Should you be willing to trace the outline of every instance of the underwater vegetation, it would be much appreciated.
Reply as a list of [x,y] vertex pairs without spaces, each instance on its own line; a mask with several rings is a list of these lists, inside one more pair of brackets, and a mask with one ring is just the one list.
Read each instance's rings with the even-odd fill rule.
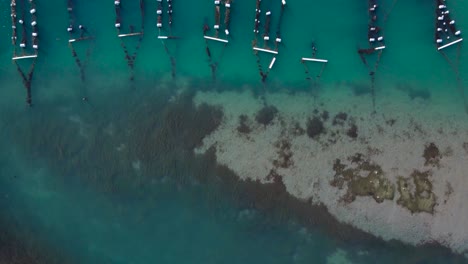
[[323,123],[320,119],[320,118],[315,116],[307,121],[306,130],[309,137],[314,139],[315,138],[319,137],[319,135],[325,132],[325,129]]
[[24,226],[18,223],[17,215],[11,211],[14,210],[10,204],[10,194],[17,190],[5,191],[9,184],[9,180],[13,180],[17,178],[19,173],[9,166],[11,160],[2,153],[0,161],[0,185],[2,189],[0,192],[1,197],[0,202],[0,264],[64,264],[73,263],[59,250],[48,246],[46,240],[37,235],[34,228]]
[[238,125],[237,129],[239,133],[247,134],[251,132],[251,129],[248,123],[249,121],[249,119],[247,115],[240,115],[239,118],[239,127]]
[[261,109],[258,112],[255,117],[255,119],[258,123],[263,125],[266,126],[270,124],[278,113],[278,109],[276,107],[272,106],[266,106]]
[[344,202],[348,203],[353,202],[356,198],[356,196],[369,196],[379,203],[383,202],[385,199],[390,200],[394,200],[395,189],[388,179],[386,179],[380,166],[373,164],[367,160],[365,160],[362,154],[358,153],[348,159],[357,165],[353,168],[348,168],[348,166],[343,164],[339,159],[336,160],[333,166],[335,173],[335,177],[330,184],[335,187],[342,189],[345,183],[347,184],[347,191],[344,197],[342,198]]
[[[223,112],[215,107],[204,105],[195,108],[192,102],[193,91],[189,91],[181,94],[174,99],[171,91],[158,91],[150,95],[146,94],[133,97],[118,96],[127,102],[116,100],[99,106],[102,111],[96,112],[64,108],[55,106],[50,108],[45,106],[32,113],[9,114],[6,123],[11,124],[6,130],[22,154],[29,159],[37,159],[43,161],[63,182],[78,177],[97,191],[108,195],[117,194],[121,196],[135,192],[144,199],[152,200],[151,185],[168,175],[182,185],[196,183],[216,186],[207,195],[212,197],[211,201],[216,204],[217,196],[230,197],[235,205],[242,208],[253,208],[271,216],[274,221],[287,222],[293,219],[307,226],[321,226],[334,236],[358,241],[375,240],[373,236],[334,219],[323,206],[313,207],[307,201],[303,201],[290,195],[280,179],[268,184],[250,180],[241,181],[230,169],[216,163],[213,150],[204,155],[194,155],[193,148],[201,143],[202,138],[217,128],[223,117]],[[278,146],[283,158],[277,161],[278,166],[289,166],[288,142],[279,142]],[[50,111],[55,108],[62,111]]]
[[[77,178],[96,191],[105,195],[136,196],[143,203],[157,199],[157,194],[152,192],[151,186],[169,176],[182,187],[198,183],[210,187],[205,194],[215,211],[219,206],[219,199],[227,197],[234,207],[240,210],[257,210],[260,214],[268,215],[269,222],[254,228],[267,229],[279,223],[296,222],[309,228],[319,227],[334,239],[337,245],[347,245],[351,242],[358,248],[370,245],[388,248],[388,244],[372,235],[336,220],[323,205],[311,205],[310,201],[297,198],[288,193],[282,180],[275,171],[271,171],[271,182],[266,184],[252,180],[242,180],[227,167],[217,163],[213,148],[204,155],[194,154],[193,149],[201,144],[203,139],[218,128],[224,119],[224,113],[220,108],[202,104],[196,107],[193,102],[194,90],[189,90],[176,94],[169,90],[147,91],[132,91],[133,96],[118,95],[114,101],[95,102],[93,111],[82,105],[74,105],[67,102],[52,102],[32,112],[10,113],[4,115],[5,133],[11,139],[18,150],[26,159],[44,162],[59,181],[69,182]],[[366,163],[365,159],[357,155],[350,161],[360,165],[363,170],[367,169],[368,175],[361,176],[351,172],[351,168],[341,168],[341,174],[337,175],[337,181],[350,190],[348,198],[353,199],[358,196],[371,196],[378,202],[384,199],[394,199],[396,187],[384,180],[384,173],[374,164]],[[340,113],[332,117],[326,112],[317,110],[310,116],[322,122],[327,134],[335,130],[344,131],[351,127],[353,118]],[[277,158],[273,161],[277,168],[287,168],[295,165],[290,141],[285,139],[276,142]],[[239,116],[238,132],[248,135],[253,122],[259,122],[246,116]],[[417,253],[411,253],[415,259],[428,259],[424,249],[415,249]],[[269,117],[261,120],[277,120],[276,110],[260,111]],[[292,128],[296,134],[304,134],[308,131],[298,123]],[[390,247],[401,248],[404,244],[393,241]],[[437,252],[445,250],[438,247]]]
[[[330,136],[328,143],[324,143],[325,145],[330,144],[335,144],[341,133],[347,136],[352,139],[358,139],[358,126],[354,123],[354,118],[343,112],[338,112],[331,120],[329,112],[325,110],[321,112],[317,109],[315,109],[311,117],[307,120],[306,125],[306,133],[310,138],[315,140],[319,140],[321,135],[326,135]],[[299,131],[302,129],[298,126]]]
[[[335,178],[329,183],[333,186],[343,190],[346,183],[346,193],[342,198],[343,202],[350,203],[356,199],[356,196],[371,196],[378,204],[386,200],[393,200],[395,196],[395,192],[397,189],[399,196],[396,203],[406,208],[413,213],[419,213],[424,212],[432,214],[437,201],[436,197],[432,191],[432,183],[429,181],[430,171],[422,171],[415,170],[407,177],[400,176],[398,177],[396,186],[386,178],[384,173],[379,165],[371,163],[364,155],[360,153],[355,154],[347,159],[353,166],[344,164],[341,160],[337,159],[334,163],[333,168],[335,172]],[[424,156],[428,156],[428,148],[434,152],[435,145],[432,142],[426,149]],[[430,158],[426,160],[434,160]]]
[[2,228],[0,231],[0,263],[5,264],[9,264],[13,263],[18,264],[52,264],[71,263],[59,257],[59,252],[53,252],[53,254],[47,252],[47,249],[40,245],[40,241],[31,242],[32,238],[31,236],[19,236],[18,230],[12,231]]
[[400,194],[400,197],[397,201],[398,204],[404,206],[413,213],[422,212],[433,213],[436,202],[436,197],[432,190],[432,183],[428,179],[430,174],[428,171],[422,172],[416,170],[408,177],[398,177],[398,190]]

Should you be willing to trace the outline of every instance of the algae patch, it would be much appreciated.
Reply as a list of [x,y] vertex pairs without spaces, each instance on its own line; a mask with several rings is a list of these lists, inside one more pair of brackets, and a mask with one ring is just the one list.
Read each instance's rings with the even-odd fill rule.
[[276,107],[272,106],[264,106],[263,108],[258,111],[255,117],[255,119],[258,123],[263,125],[266,126],[270,125],[278,113],[278,109]]
[[416,213],[425,212],[433,214],[436,203],[436,195],[432,192],[433,188],[432,184],[429,179],[430,171],[426,171],[422,172],[417,170],[413,171],[410,176],[406,177],[398,176],[396,186],[386,178],[381,166],[378,165],[365,158],[363,154],[358,153],[348,158],[349,165],[343,163],[340,159],[336,159],[333,166],[335,173],[334,179],[329,183],[333,186],[342,189],[346,186],[346,193],[341,199],[346,203],[350,203],[354,201],[357,196],[371,196],[376,202],[381,203],[385,200],[394,200],[395,187],[400,195],[397,201],[397,204],[408,209],[412,213]]
[[440,166],[439,162],[442,157],[441,153],[440,153],[439,149],[434,143],[430,143],[430,144],[425,146],[425,150],[424,151],[423,156],[425,160],[425,165]]
[[433,214],[436,201],[436,197],[432,190],[432,184],[428,179],[431,172],[427,171],[423,172],[416,170],[407,178],[399,176],[397,181],[398,189],[399,194],[400,192],[400,197],[397,201],[398,204],[406,208],[411,211],[411,213],[427,212],[428,213]]
[[325,133],[325,130],[323,122],[317,117],[313,117],[313,118],[308,120],[307,125],[307,129],[306,131],[309,137],[313,139],[315,139],[319,137],[320,135]]
[[376,202],[381,203],[385,200],[393,200],[395,191],[395,187],[386,177],[380,166],[372,163],[368,160],[364,160],[361,153],[357,153],[357,154],[349,158],[350,162],[358,164],[353,169],[342,163],[340,159],[336,160],[333,167],[335,174],[334,179],[329,183],[333,186],[342,189],[345,183],[347,184],[347,192],[343,198],[343,201],[347,203],[353,202],[356,198],[356,196],[371,196]]
[[242,134],[249,134],[252,130],[249,125],[249,119],[247,115],[240,115],[239,118],[239,124],[237,128],[237,131]]
[[284,139],[281,140],[275,143],[275,146],[277,149],[278,158],[273,161],[273,165],[277,168],[288,168],[295,164],[294,163],[292,159],[293,154],[291,150],[291,144],[288,140]]

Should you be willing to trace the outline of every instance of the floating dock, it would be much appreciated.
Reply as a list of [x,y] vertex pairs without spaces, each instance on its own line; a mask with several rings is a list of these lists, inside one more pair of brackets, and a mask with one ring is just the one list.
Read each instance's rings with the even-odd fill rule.
[[32,55],[30,55],[16,56],[12,57],[12,60],[18,60],[27,59],[36,58],[39,56],[36,54]]
[[463,41],[463,38],[460,38],[460,39],[453,41],[447,44],[443,45],[439,47],[438,46],[438,50],[441,50],[448,47],[460,42]]
[[[369,20],[367,33],[367,37],[369,48],[358,49],[358,53],[362,61],[368,69],[371,80],[371,87],[372,105],[375,112],[376,107],[375,84],[375,78],[376,74],[380,61],[383,51],[386,47],[384,38],[382,33],[382,29],[378,22],[379,22],[378,11],[380,8],[376,0],[368,0],[368,18]],[[376,53],[376,58],[374,63],[369,63],[367,57],[372,55]],[[386,21],[386,16],[383,20]]]
[[223,39],[214,37],[206,36],[205,34],[204,38],[210,40],[218,41],[219,42],[227,43],[230,42],[226,39]]
[[118,34],[119,39],[120,38],[126,37],[137,36],[145,34],[142,32],[134,32],[134,33]]
[[[224,4],[219,0],[214,0],[214,24],[212,27],[215,31],[213,35],[210,36],[206,33],[210,30],[210,26],[205,25],[204,32],[204,38],[208,40],[212,40],[225,43],[228,43],[228,39],[230,35],[231,10],[232,6],[231,0],[225,0]],[[224,32],[224,38],[220,37],[220,32]],[[222,19],[221,17],[224,13],[224,20],[221,24]],[[224,12],[222,11],[224,7]]]
[[[317,51],[318,51],[316,46],[314,42],[313,41],[311,46],[312,52],[312,57],[302,57],[301,59],[301,63],[303,64],[306,76],[306,80],[310,80],[309,81],[313,80],[313,86],[315,87],[320,79],[324,71],[327,64],[328,64],[328,60],[326,59],[320,59],[316,57]],[[320,70],[317,75],[312,76],[306,62],[311,62],[314,64],[322,65],[321,66]]]
[[224,22],[225,28],[225,34],[228,35],[229,35],[230,26],[230,22],[231,6],[231,0],[226,0],[225,3],[225,18]]
[[368,42],[370,46],[370,47],[374,47],[375,50],[381,50],[385,48],[384,39],[382,32],[382,28],[379,25],[378,21],[379,21],[377,13],[377,11],[380,7],[378,5],[376,0],[369,0],[368,3],[368,13],[369,17],[368,34]]
[[270,63],[268,68],[270,69],[268,70],[271,70],[276,60],[276,57],[273,57]]
[[302,61],[306,61],[317,62],[324,63],[328,63],[328,60],[324,59],[308,58],[302,57],[304,58],[301,58]]
[[[221,61],[224,54],[225,50],[228,45],[230,37],[230,29],[232,1],[230,0],[214,0],[214,25],[210,26],[206,21],[203,28],[203,37],[205,40],[205,50],[208,57],[208,63],[211,69],[212,75],[212,79],[216,81],[216,72],[220,61]],[[222,49],[219,56],[212,56],[209,42],[211,41],[222,43]],[[214,29],[214,34],[209,34],[210,29]],[[224,14],[224,19],[221,18]]]
[[[27,12],[28,6],[25,4],[20,7],[22,9],[18,14],[17,9],[17,0],[11,0],[10,6],[11,8],[11,18],[12,38],[13,53],[12,60],[33,59],[37,57],[39,46],[37,15],[36,5],[34,0],[29,0],[29,12]],[[26,23],[26,15],[29,14],[31,23]],[[20,31],[21,38],[18,46],[18,31]],[[29,28],[31,32],[30,36],[27,32]],[[17,55],[20,53],[22,55]],[[20,52],[17,50],[20,49]]]
[[[38,27],[35,0],[29,0],[29,13],[27,8],[26,1],[23,1],[18,13],[16,0],[12,0],[11,3],[12,38],[13,54],[12,59],[21,78],[23,85],[26,90],[26,102],[28,106],[32,106],[32,82],[39,49],[38,40]],[[29,59],[31,62],[28,70],[25,70],[25,65],[21,65],[16,61],[25,59]],[[17,42],[17,30],[21,30],[21,37],[18,48]],[[30,23],[26,23],[26,16],[28,13],[30,17]],[[30,27],[31,35],[26,32]],[[17,52],[19,48],[20,52]],[[17,54],[21,52],[21,55]]]
[[438,51],[440,51],[455,44],[462,42],[464,40],[461,36],[461,31],[456,28],[456,24],[455,20],[451,18],[450,12],[447,7],[445,0],[436,0],[436,7],[435,14],[436,12],[435,26],[436,30],[435,31],[435,40]]
[[273,50],[269,49],[259,48],[254,46],[253,49],[254,50],[264,52],[273,54],[277,55],[278,53],[278,51]]
[[[256,0],[255,16],[254,21],[254,26],[253,30],[254,34],[254,39],[252,43],[252,48],[257,59],[257,63],[262,82],[265,83],[270,71],[273,67],[277,59],[275,55],[278,55],[279,44],[282,42],[280,35],[282,20],[285,8],[286,2],[285,0],[281,0],[281,9],[279,14],[278,23],[274,34],[277,34],[273,37],[270,33],[271,29],[272,17],[272,10],[267,10],[263,12],[261,8],[262,4],[262,0]],[[264,71],[262,66],[261,59],[258,52],[262,52],[274,55],[269,64],[267,69]],[[264,25],[261,33],[260,31],[260,27],[263,13]],[[258,47],[258,42],[263,40],[263,47]],[[273,41],[273,48],[271,48],[269,44]]]
[[[386,48],[385,41],[384,37],[382,33],[382,29],[378,22],[379,18],[377,12],[378,9],[380,8],[376,0],[368,0],[368,14],[369,20],[367,34],[367,40],[370,48],[360,49],[359,48],[358,53],[362,56],[372,54],[374,50],[380,52]],[[363,61],[366,60],[362,57]]]
[[[158,39],[164,40],[171,39],[177,39],[177,37],[172,37],[173,12],[173,5],[172,0],[167,0],[167,6],[165,6],[163,0],[157,0],[157,4],[156,13],[157,14],[156,25],[159,31],[158,35]],[[167,15],[167,19],[162,15],[166,13]],[[162,32],[164,31],[165,33]]]
[[70,39],[67,41],[70,43],[78,42],[86,40],[92,39],[92,37],[84,37],[80,38]]

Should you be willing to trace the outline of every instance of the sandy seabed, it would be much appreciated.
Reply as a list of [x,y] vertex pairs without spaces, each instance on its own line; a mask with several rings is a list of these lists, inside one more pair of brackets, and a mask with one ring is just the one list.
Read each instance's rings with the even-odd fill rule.
[[339,220],[387,240],[395,239],[415,245],[437,242],[450,248],[456,253],[468,255],[468,153],[468,118],[461,105],[447,106],[447,98],[432,96],[412,97],[399,89],[387,89],[378,94],[374,113],[370,95],[356,96],[345,83],[324,91],[315,97],[308,93],[267,93],[264,100],[255,96],[250,92],[198,92],[194,99],[196,105],[205,104],[222,107],[225,116],[217,130],[204,138],[203,145],[195,149],[195,153],[204,153],[211,148],[215,148],[217,162],[230,168],[242,179],[251,179],[266,183],[280,178],[291,195],[314,204],[325,205],[331,214]]

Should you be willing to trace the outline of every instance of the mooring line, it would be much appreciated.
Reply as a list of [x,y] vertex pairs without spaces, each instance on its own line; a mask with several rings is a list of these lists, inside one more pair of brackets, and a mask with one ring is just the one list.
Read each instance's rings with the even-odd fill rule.
[[393,10],[396,5],[398,1],[399,0],[394,0],[392,3],[392,4],[390,8],[386,14],[385,15],[383,20],[384,24],[385,24],[388,18],[388,17]]
[[[460,37],[461,31],[456,29],[455,22],[450,16],[450,13],[445,4],[446,1],[436,0],[435,15],[435,41],[437,49],[442,55],[454,72],[456,76],[457,86],[463,101],[465,111],[468,115],[468,102],[465,93],[463,82],[460,75],[460,69],[459,71],[461,52],[461,43],[464,39]],[[455,44],[457,45],[455,61],[451,60],[444,51],[444,49]],[[452,36],[456,40],[450,40],[450,42],[446,44],[443,43],[445,39],[449,40]]]
[[172,18],[173,13],[172,0],[167,0],[168,28],[170,28],[166,31],[170,34],[166,35],[162,35],[161,33],[164,27],[163,20],[164,7],[162,1],[158,1],[157,12],[156,10],[157,16],[157,25],[159,33],[157,38],[161,39],[166,55],[169,57],[171,65],[171,75],[172,79],[175,79],[177,70],[176,65],[176,60],[165,41],[167,40],[179,38],[172,35],[172,31],[173,17]]
[[[121,46],[124,52],[126,61],[128,66],[130,70],[130,81],[133,82],[135,78],[134,67],[137,56],[142,43],[144,32],[144,4],[143,0],[139,0],[139,5],[141,21],[140,22],[141,32],[135,32],[133,25],[130,25],[130,32],[126,34],[121,34],[121,21],[122,23],[121,14],[121,5],[119,0],[116,0],[115,3],[116,20],[115,27],[117,28],[119,37],[120,38]],[[137,44],[133,53],[130,53],[124,41],[124,37],[131,37],[133,36],[138,36]]]
[[[377,8],[379,8],[376,0],[368,0],[368,14],[369,18],[368,31],[368,36],[369,48],[365,49],[358,49],[358,53],[363,63],[366,67],[368,69],[371,80],[371,92],[373,112],[376,113],[376,91],[375,89],[376,75],[383,52],[385,48],[384,40],[382,34],[378,34],[383,30],[377,24]],[[371,55],[377,53],[377,58],[373,66],[370,66],[366,58],[367,55]],[[389,12],[385,15],[384,20],[384,24],[395,5],[397,1],[395,0],[392,5]],[[377,43],[382,43],[377,46],[374,45]]]
[[[206,20],[203,27],[203,33],[205,41],[205,51],[207,55],[208,59],[208,64],[211,70],[212,80],[214,82],[216,81],[217,77],[216,77],[219,64],[220,64],[224,56],[229,41],[228,39],[230,35],[229,28],[230,28],[231,0],[222,1],[216,0],[214,3],[215,6],[214,11],[214,33],[211,37],[206,34],[210,31],[210,27]],[[222,42],[221,52],[216,60],[212,53],[209,45],[210,41]],[[223,23],[224,31],[226,39],[220,38],[221,20],[221,5],[223,5],[225,9],[224,12],[225,17]]]
[[459,61],[461,54],[461,44],[460,42],[457,46],[456,63],[453,63],[446,54],[446,53],[441,50],[440,52],[443,56],[444,58],[450,66],[455,73],[457,82],[457,87],[459,91],[462,98],[465,110],[465,111],[468,115],[468,101],[465,94],[465,90],[464,88],[463,81],[461,78],[459,68]]
[[215,81],[216,81],[216,74],[218,67],[219,64],[224,56],[226,48],[228,44],[229,43],[224,43],[222,47],[221,52],[218,59],[216,60],[215,61],[213,57],[209,46],[209,42],[206,38],[205,40],[205,44],[206,44],[205,50],[208,57],[208,63],[211,70],[212,76],[212,80]]
[[171,65],[171,75],[172,79],[175,79],[176,75],[176,61],[175,59],[170,52],[164,40],[162,40],[162,42],[164,49],[166,53],[169,57]]
[[[302,60],[301,58],[301,63],[303,64],[305,72],[306,78],[310,83],[312,83],[314,84],[310,86],[315,88],[318,84],[323,73],[325,69],[327,64],[327,60],[317,60],[315,61],[319,61],[322,65],[318,74],[314,77],[311,76],[309,67],[307,65],[307,58],[303,58]],[[316,48],[315,44],[312,44],[312,59],[316,59],[317,48]]]
[[[254,50],[254,54],[256,57],[260,75],[262,83],[266,82],[268,76],[276,61],[276,56],[278,53],[278,46],[281,42],[281,31],[280,33],[286,1],[282,1],[280,14],[276,30],[276,37],[274,40],[275,46],[275,50],[270,50],[268,44],[270,40],[271,10],[265,13],[266,18],[264,19],[266,20],[263,35],[262,33],[264,44],[264,49],[256,50],[255,51],[258,40],[259,31],[258,28],[260,24],[261,0],[257,0],[256,11],[256,17],[254,27],[254,31],[255,37],[252,43]],[[263,51],[274,54],[267,69],[263,71],[263,66],[261,65],[261,61],[259,51]]]
[[28,106],[32,106],[32,82],[34,71],[36,60],[37,59],[33,59],[33,61],[27,74],[28,75],[25,74],[21,68],[16,60],[14,62],[17,68],[17,71],[20,75],[22,79],[23,85],[25,87],[27,95],[26,98],[26,102]]
[[[27,105],[31,107],[33,105],[32,100],[32,81],[34,74],[35,67],[38,53],[38,34],[36,10],[36,6],[34,0],[29,0],[30,6],[29,12],[31,15],[31,20],[32,36],[31,45],[34,52],[33,54],[25,52],[28,47],[27,35],[25,22],[26,12],[26,5],[24,0],[20,2],[22,8],[21,17],[18,21],[17,18],[17,4],[15,0],[11,0],[12,32],[13,57],[12,59],[16,67],[17,71],[21,77],[23,85],[26,90],[26,101]],[[22,29],[21,30],[22,34],[20,44],[21,51],[21,55],[19,57],[18,55],[16,42],[17,38],[16,31],[17,33],[17,24],[21,25]],[[18,61],[23,59],[32,59],[32,62],[26,74],[21,67]]]
[[89,40],[94,39],[90,36],[85,36],[89,34],[86,27],[81,24],[78,25],[79,32],[78,37],[75,37],[76,33],[76,15],[73,0],[67,0],[67,9],[69,16],[69,26],[67,30],[69,34],[69,39],[68,44],[75,62],[78,67],[80,74],[81,86],[81,98],[83,102],[88,102],[88,95],[85,84],[86,80],[86,67],[90,60],[91,54],[91,44],[87,47],[84,59],[80,58],[75,48],[74,43],[80,42],[85,40]]

